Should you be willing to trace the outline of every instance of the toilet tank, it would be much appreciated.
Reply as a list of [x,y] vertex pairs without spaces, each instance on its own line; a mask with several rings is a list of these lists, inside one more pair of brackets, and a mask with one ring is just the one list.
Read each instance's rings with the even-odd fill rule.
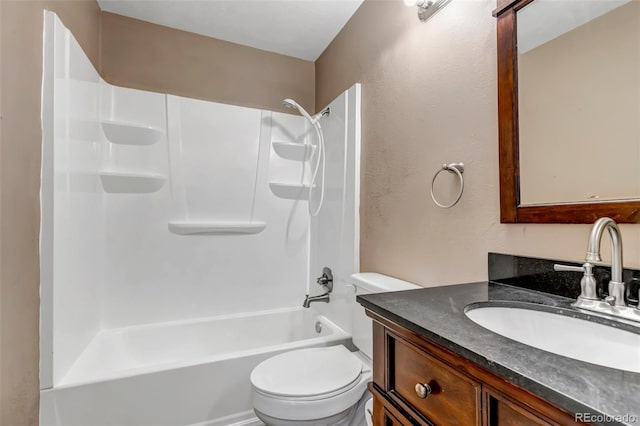
[[[358,295],[406,290],[421,288],[421,287],[411,283],[376,273],[356,273],[351,276],[351,282],[355,287],[357,296]],[[352,323],[353,341],[354,345],[363,353],[371,359],[373,350],[372,327],[372,320],[366,316],[364,308],[359,304],[356,303],[352,311],[351,318]]]

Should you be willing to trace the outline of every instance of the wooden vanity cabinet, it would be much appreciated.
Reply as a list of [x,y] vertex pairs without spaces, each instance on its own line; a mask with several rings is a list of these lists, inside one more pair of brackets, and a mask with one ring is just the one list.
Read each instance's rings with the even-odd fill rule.
[[374,321],[373,334],[374,345],[373,380],[368,386],[374,398],[373,426],[529,426],[576,425],[573,415],[562,410],[523,389],[496,376],[481,367],[413,332],[372,312],[366,312]]

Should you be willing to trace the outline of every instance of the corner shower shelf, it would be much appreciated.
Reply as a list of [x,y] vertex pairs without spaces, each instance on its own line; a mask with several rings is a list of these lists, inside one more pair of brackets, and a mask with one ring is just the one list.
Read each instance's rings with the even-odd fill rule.
[[106,138],[111,142],[116,144],[135,145],[151,145],[157,142],[165,131],[159,128],[132,123],[104,120],[101,123]]
[[281,157],[285,159],[301,161],[305,161],[309,160],[315,151],[315,147],[310,145],[297,143],[283,142],[272,142],[273,147],[275,152]]
[[152,193],[158,191],[164,185],[166,178],[162,175],[143,173],[132,173],[104,171],[99,173],[104,191],[108,193]]
[[270,182],[269,185],[273,194],[280,198],[288,199],[307,200],[309,197],[311,186],[307,184],[293,183]]
[[206,234],[256,234],[261,232],[266,228],[266,223],[262,222],[197,222],[175,221],[168,223],[168,227],[171,232],[181,235]]

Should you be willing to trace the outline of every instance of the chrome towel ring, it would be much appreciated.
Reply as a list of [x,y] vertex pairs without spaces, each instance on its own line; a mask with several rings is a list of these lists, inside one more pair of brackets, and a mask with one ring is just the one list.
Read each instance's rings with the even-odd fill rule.
[[[438,207],[443,208],[450,208],[458,203],[463,193],[464,187],[464,180],[463,176],[464,170],[464,164],[460,162],[461,163],[455,163],[443,164],[439,170],[435,174],[432,180],[431,185],[431,196],[434,202]],[[459,191],[455,199],[452,203],[448,204],[443,204],[439,202],[436,198],[434,194],[434,184],[437,177],[441,172],[446,170],[446,171],[456,174],[459,179],[460,183]]]

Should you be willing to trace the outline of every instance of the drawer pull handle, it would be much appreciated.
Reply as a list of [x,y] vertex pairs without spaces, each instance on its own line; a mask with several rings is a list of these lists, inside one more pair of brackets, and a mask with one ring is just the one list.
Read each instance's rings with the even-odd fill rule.
[[426,399],[432,392],[432,387],[428,384],[417,383],[415,386],[415,391],[418,397],[422,399]]

